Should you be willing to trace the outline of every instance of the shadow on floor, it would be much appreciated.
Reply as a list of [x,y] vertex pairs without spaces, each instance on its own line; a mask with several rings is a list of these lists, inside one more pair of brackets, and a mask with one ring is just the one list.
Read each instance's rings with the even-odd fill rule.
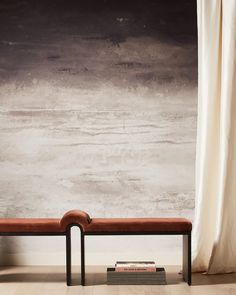
[[65,282],[66,284],[66,277],[64,273],[57,274],[53,273],[48,274],[48,273],[43,274],[41,273],[17,273],[1,274],[0,272],[0,283],[19,282],[36,282],[34,283],[41,282],[47,283],[56,282]]
[[[227,274],[211,275],[207,275],[199,273],[195,274],[192,275],[192,286],[210,285],[225,284],[235,284],[236,282],[236,273]],[[106,285],[107,283],[106,273],[104,272],[95,272],[93,273],[87,273],[86,276],[86,286],[101,285]],[[182,278],[182,274],[180,274],[176,272],[167,272],[167,285],[172,285],[185,284],[185,283]],[[73,277],[72,284],[73,286],[80,285],[80,274],[74,274]]]
[[[25,282],[32,282],[53,283],[57,283],[61,282],[66,284],[66,276],[65,272],[52,269],[53,270],[49,273],[39,269],[34,271],[34,269],[30,272],[23,268],[16,268],[12,269],[12,267],[1,267],[0,272],[0,283]],[[225,284],[236,284],[236,273],[227,274],[209,275],[198,273],[194,273],[192,277],[192,286],[214,285]],[[91,272],[86,273],[86,286],[105,285],[107,284],[106,272],[104,268],[103,270]],[[167,285],[174,285],[185,284],[182,278],[182,275],[175,271],[167,271]],[[80,273],[76,272],[73,272],[72,286],[76,286],[81,285],[81,280]]]
[[235,284],[236,282],[236,273],[225,274],[209,275],[204,274],[200,273],[194,273],[192,277],[192,285],[195,286],[207,285],[226,284]]

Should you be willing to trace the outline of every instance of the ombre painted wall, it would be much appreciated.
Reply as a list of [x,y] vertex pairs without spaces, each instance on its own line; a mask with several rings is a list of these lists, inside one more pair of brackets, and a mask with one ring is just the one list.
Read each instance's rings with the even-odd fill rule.
[[[197,103],[197,47],[196,4],[193,0],[170,1],[119,1],[41,1],[31,0],[9,1],[3,0],[0,5],[0,217],[61,217],[64,212],[73,208],[78,208],[89,212],[92,217],[127,217],[184,216],[193,219],[194,201],[194,173]],[[169,249],[173,250],[171,258],[173,263],[181,261],[180,240],[175,238],[131,237],[124,240],[116,237],[103,239],[93,237],[88,243],[88,263],[93,264],[110,263],[122,258],[154,259],[167,263],[168,257],[163,254]],[[64,263],[64,240],[60,238],[4,238],[0,242],[1,264]],[[74,239],[77,246],[78,234],[75,230]]]

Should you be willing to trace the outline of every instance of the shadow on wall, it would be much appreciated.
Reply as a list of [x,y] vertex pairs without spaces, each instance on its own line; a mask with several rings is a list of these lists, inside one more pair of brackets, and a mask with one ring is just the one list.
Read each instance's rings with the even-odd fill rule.
[[[14,256],[10,256],[7,254],[10,254],[16,252],[16,249],[13,242],[14,238],[15,237],[11,237],[3,236],[5,237],[0,237],[0,246],[1,244],[0,251],[0,265],[1,269],[6,269],[10,266],[18,264],[17,263],[16,259]],[[8,255],[7,258],[6,255]]]

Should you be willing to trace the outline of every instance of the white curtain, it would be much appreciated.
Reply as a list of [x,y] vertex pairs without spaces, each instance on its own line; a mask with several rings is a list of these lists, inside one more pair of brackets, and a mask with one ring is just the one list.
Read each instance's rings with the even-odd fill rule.
[[198,118],[196,172],[196,209],[193,236],[193,271],[205,271],[210,274],[236,271],[236,0],[198,0],[198,52],[199,58],[198,63],[199,77],[198,86],[199,90],[198,97]]

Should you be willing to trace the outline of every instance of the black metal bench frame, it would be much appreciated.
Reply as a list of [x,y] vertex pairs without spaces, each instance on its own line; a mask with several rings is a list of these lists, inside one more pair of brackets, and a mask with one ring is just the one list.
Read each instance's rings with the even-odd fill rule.
[[71,229],[74,225],[80,228],[81,235],[81,285],[85,287],[85,236],[116,236],[120,235],[120,236],[124,235],[128,236],[132,235],[182,235],[183,240],[182,247],[182,272],[183,280],[189,284],[187,285],[191,285],[192,281],[191,270],[191,231],[185,232],[180,231],[172,232],[167,231],[147,232],[89,232],[84,232],[82,227],[77,224],[70,224],[67,229],[66,234],[66,263],[67,281],[67,285],[71,285]]
[[[0,232],[0,236],[33,236],[65,236],[66,238],[66,263],[68,263],[69,262],[67,258],[68,253],[68,249],[70,251],[72,250],[68,248],[69,244],[68,243],[68,230],[64,232],[29,232]],[[70,283],[69,279],[70,275],[68,272],[69,267],[70,266],[66,265],[66,280],[68,287],[70,284],[68,283]],[[71,253],[70,254],[71,256]]]

